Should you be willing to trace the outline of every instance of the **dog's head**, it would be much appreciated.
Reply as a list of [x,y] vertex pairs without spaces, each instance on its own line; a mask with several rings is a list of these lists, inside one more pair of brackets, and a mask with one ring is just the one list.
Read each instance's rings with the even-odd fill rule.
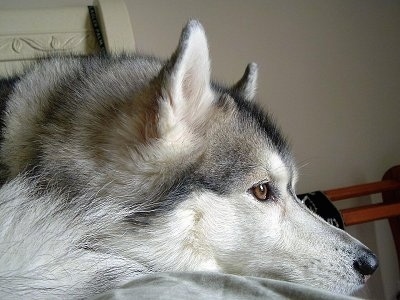
[[167,211],[163,217],[156,218],[157,228],[150,233],[157,236],[157,244],[149,246],[153,263],[157,260],[181,270],[215,270],[237,274],[274,278],[307,284],[337,292],[350,293],[362,285],[377,267],[377,258],[366,247],[343,231],[330,225],[307,209],[297,198],[294,190],[297,177],[296,168],[287,143],[274,123],[254,102],[257,82],[257,66],[253,63],[248,65],[242,78],[230,87],[222,87],[210,81],[210,65],[207,42],[203,28],[198,22],[192,21],[184,28],[177,50],[164,66],[150,86],[156,91],[157,107],[152,109],[156,114],[143,124],[142,132],[146,132],[148,141],[141,154],[135,158],[135,164],[150,174],[154,181],[145,183],[155,193],[147,195],[153,205],[151,211]]

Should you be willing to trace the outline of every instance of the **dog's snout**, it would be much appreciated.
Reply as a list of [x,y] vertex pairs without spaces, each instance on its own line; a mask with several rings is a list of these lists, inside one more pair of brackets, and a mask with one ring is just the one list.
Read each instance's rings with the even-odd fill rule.
[[368,249],[364,249],[358,252],[358,256],[355,260],[354,263],[354,267],[357,271],[363,275],[369,275],[373,274],[378,267],[379,264],[378,259],[374,253]]

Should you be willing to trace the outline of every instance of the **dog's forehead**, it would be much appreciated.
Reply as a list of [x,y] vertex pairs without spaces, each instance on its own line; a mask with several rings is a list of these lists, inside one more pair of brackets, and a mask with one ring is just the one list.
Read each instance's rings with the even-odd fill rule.
[[[271,136],[270,128],[261,127],[258,121],[247,119],[246,124],[243,124],[244,119],[240,117],[235,121],[239,123],[238,126],[234,126],[235,130],[239,128],[243,129],[238,131],[232,130],[231,136],[233,140],[230,145],[234,150],[232,152],[240,159],[239,163],[243,165],[241,170],[246,170],[249,178],[255,182],[263,180],[270,180],[280,182],[287,182],[292,180],[294,167],[292,158],[288,146],[286,145],[277,144],[277,139],[282,137]],[[273,132],[274,135],[281,134],[277,132]],[[278,130],[275,128],[271,130]],[[285,141],[281,140],[280,143]]]
[[254,104],[239,102],[242,100],[234,100],[233,105],[221,106],[215,118],[216,122],[211,125],[212,129],[208,136],[207,149],[202,161],[199,172],[207,182],[213,185],[213,190],[217,190],[223,193],[225,189],[233,184],[239,186],[253,184],[258,181],[265,180],[278,180],[284,182],[292,181],[294,168],[288,145],[278,129],[272,119]]
[[292,154],[289,143],[275,122],[274,118],[263,110],[257,103],[244,100],[236,96],[234,99],[238,116],[236,120],[239,124],[239,126],[247,127],[252,129],[253,134],[262,138],[257,138],[260,142],[258,145],[258,149],[266,155],[268,156],[267,163],[269,169],[277,169],[277,163],[284,165],[290,168],[295,168]]

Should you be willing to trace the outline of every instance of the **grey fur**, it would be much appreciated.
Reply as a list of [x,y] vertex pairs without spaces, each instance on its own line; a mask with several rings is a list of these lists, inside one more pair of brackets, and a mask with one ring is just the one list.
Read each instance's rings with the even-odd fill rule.
[[[0,155],[0,163],[5,183],[0,190],[0,282],[6,282],[8,289],[0,287],[0,296],[39,297],[43,295],[65,298],[87,297],[118,285],[141,274],[160,271],[187,271],[210,270],[257,276],[269,276],[307,283],[307,276],[286,276],[285,269],[277,265],[256,271],[245,249],[233,250],[240,246],[251,249],[261,247],[271,255],[275,248],[264,244],[257,236],[252,237],[251,219],[245,222],[236,215],[253,210],[260,215],[253,220],[263,223],[263,212],[275,211],[280,207],[294,208],[293,215],[297,218],[306,218],[312,227],[303,236],[310,236],[313,231],[326,233],[344,245],[339,252],[329,248],[330,237],[325,247],[335,256],[345,255],[340,271],[344,278],[339,285],[332,279],[323,284],[328,289],[345,293],[350,292],[366,279],[351,266],[354,259],[364,246],[347,235],[330,227],[305,209],[294,196],[296,169],[288,144],[273,120],[252,101],[256,89],[257,66],[251,63],[237,84],[229,88],[209,81],[210,71],[207,44],[202,26],[196,21],[190,21],[183,31],[177,49],[167,62],[154,57],[133,55],[69,56],[44,59],[30,69],[19,79],[8,84],[1,95],[5,104]],[[252,186],[267,179],[271,189],[270,201],[262,204],[251,195]],[[225,219],[218,219],[218,209],[230,208],[229,222],[237,222],[244,226],[241,244]],[[278,213],[271,219],[293,224]],[[20,282],[21,275],[32,279],[25,283]],[[17,262],[14,253],[26,258]],[[224,245],[213,244],[228,237]],[[293,249],[300,248],[295,238]],[[69,278],[70,274],[80,274],[75,278]],[[206,227],[221,221],[219,226]],[[273,232],[265,237],[272,240]],[[234,257],[243,252],[239,260]],[[320,268],[326,265],[319,260]],[[284,240],[277,249],[288,242]]]
[[240,96],[248,101],[253,101],[255,97],[257,88],[258,71],[258,67],[256,63],[251,63],[246,66],[245,72],[240,80],[234,85],[233,90],[237,92]]

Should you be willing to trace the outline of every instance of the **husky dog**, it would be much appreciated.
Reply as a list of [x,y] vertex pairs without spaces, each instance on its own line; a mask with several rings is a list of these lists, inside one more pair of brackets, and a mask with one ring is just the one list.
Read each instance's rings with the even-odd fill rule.
[[226,87],[210,81],[210,64],[207,42],[203,28],[197,21],[190,21],[183,31],[176,51],[167,61],[145,56],[124,56],[55,57],[42,60],[20,77],[8,80],[2,92],[4,104],[0,157],[3,184],[0,191],[0,295],[2,299],[20,296],[76,298],[87,297],[119,285],[136,276],[153,272],[178,271],[211,271],[278,279],[309,285],[344,294],[353,292],[361,287],[378,266],[377,258],[369,249],[343,231],[330,225],[308,210],[296,197],[294,189],[297,177],[296,168],[287,143],[274,123],[254,102],[257,82],[257,66],[253,63],[248,65],[242,78],[234,85]]

